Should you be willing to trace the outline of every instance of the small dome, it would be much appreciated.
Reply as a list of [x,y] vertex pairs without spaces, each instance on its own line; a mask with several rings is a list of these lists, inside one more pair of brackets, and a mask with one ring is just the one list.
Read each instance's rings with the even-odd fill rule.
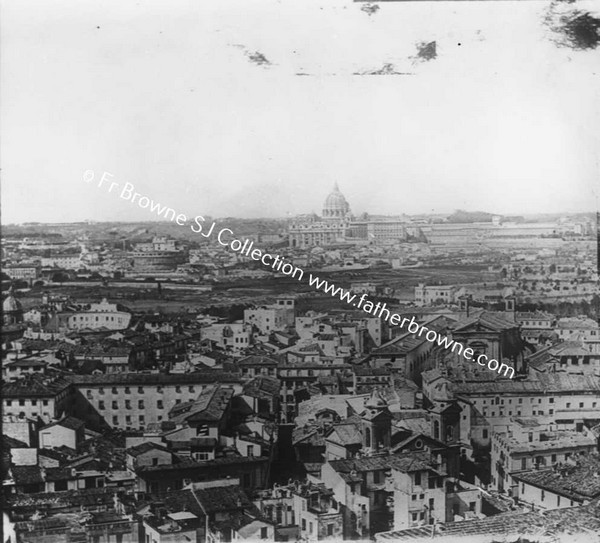
[[350,211],[350,207],[344,196],[340,191],[337,182],[334,186],[333,190],[327,197],[324,203],[323,210],[323,218],[344,218]]

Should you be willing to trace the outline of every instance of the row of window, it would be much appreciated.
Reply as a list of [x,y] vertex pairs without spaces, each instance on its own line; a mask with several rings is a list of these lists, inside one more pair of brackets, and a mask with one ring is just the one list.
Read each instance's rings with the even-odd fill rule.
[[[15,404],[15,406],[17,402],[19,406],[27,406],[25,405],[37,406],[38,404],[38,400],[33,400],[19,399]],[[10,408],[13,404],[13,400],[5,400],[5,406]],[[48,406],[49,404],[49,400],[42,400],[41,402],[43,406]]]
[[[26,413],[22,411],[17,414],[18,418],[24,419],[26,417]],[[50,413],[48,412],[43,412],[42,415],[44,418],[49,419],[50,417]],[[31,412],[29,416],[33,418],[38,417],[38,412]],[[15,416],[15,413],[9,412],[4,413],[9,417]]]
[[[116,387],[112,387],[111,392],[113,394],[120,394],[123,392],[126,394],[131,394],[132,392],[131,387],[126,387],[123,389]],[[149,389],[151,393],[164,393],[164,387],[159,384],[156,388]],[[93,398],[93,390],[89,388],[86,392],[86,396],[89,398]],[[182,393],[182,385],[175,385],[175,393]],[[137,389],[137,394],[145,394],[145,389],[140,385]],[[189,393],[195,393],[196,391],[194,385],[187,386]],[[105,394],[105,390],[102,386],[98,390],[98,394],[103,395]]]
[[[505,405],[504,399],[497,398],[490,401],[490,405]],[[555,403],[555,398],[551,397],[548,399],[548,403],[552,404]],[[518,398],[518,404],[523,404],[523,398]],[[537,403],[541,405],[543,398],[538,398]],[[529,403],[534,403],[535,398],[529,398]],[[571,406],[571,402],[567,402],[565,407],[569,408]],[[481,404],[485,405],[487,404],[487,400],[483,399]],[[592,402],[592,407],[596,407],[598,402]],[[584,402],[579,402],[579,407],[584,407]],[[508,399],[508,404],[512,404],[512,399]],[[477,405],[477,400],[475,400],[475,404]]]

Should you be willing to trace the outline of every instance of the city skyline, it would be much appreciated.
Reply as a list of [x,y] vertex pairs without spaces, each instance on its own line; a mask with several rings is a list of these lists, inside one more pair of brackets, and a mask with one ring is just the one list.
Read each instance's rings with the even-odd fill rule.
[[[95,192],[80,180],[84,170],[109,171],[119,180],[132,182],[142,192],[186,214],[249,217],[283,217],[319,211],[322,198],[337,180],[355,213],[394,214],[450,213],[457,208],[503,214],[596,211],[598,170],[598,106],[594,51],[577,51],[558,47],[543,22],[548,7],[523,1],[513,6],[520,23],[496,24],[507,16],[501,4],[468,5],[441,4],[425,18],[404,3],[384,3],[372,17],[357,4],[338,1],[323,7],[315,0],[296,7],[265,1],[249,17],[243,3],[234,1],[213,5],[150,2],[141,13],[134,2],[124,2],[109,12],[91,3],[76,9],[28,8],[28,2],[8,4],[4,10],[2,95],[3,223],[146,220],[149,213]],[[426,61],[417,57],[419,42],[436,43],[436,57]],[[376,75],[388,64],[396,75]]]

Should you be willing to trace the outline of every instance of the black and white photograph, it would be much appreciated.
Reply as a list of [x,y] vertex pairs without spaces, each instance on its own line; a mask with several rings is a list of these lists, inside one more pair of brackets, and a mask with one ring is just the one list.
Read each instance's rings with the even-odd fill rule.
[[594,0],[0,0],[1,439],[2,543],[339,543],[600,543],[600,1]]

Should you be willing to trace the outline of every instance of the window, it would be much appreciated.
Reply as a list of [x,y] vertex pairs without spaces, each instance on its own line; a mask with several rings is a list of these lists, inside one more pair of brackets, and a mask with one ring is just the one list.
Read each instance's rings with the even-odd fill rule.
[[117,394],[118,392],[117,388],[116,387],[112,387],[112,394]]
[[248,445],[247,448],[247,457],[254,457],[254,449],[253,445]]
[[417,499],[417,495],[416,494],[412,494],[411,498],[413,502],[414,501]]
[[12,404],[12,401],[11,400],[7,400],[6,403],[6,404],[9,408]]
[[374,471],[373,474],[373,479],[375,484],[380,483],[381,477],[381,472],[379,471]]
[[112,421],[113,421],[113,425],[119,425],[119,423],[118,416],[113,416]]
[[188,389],[190,393],[194,393],[195,391],[194,386],[189,386],[189,388]]
[[302,519],[302,530],[306,531],[306,519]]
[[487,429],[483,429],[482,431],[482,435],[483,439],[487,439],[489,434],[488,435],[488,431]]
[[[268,528],[266,527],[261,527],[261,539],[267,539],[268,537]],[[328,534],[330,528],[332,529],[333,527],[333,525],[328,525]],[[328,535],[332,535],[333,531],[333,530],[330,531],[332,532]]]
[[175,388],[176,393],[181,393],[181,386],[177,385]]
[[144,409],[144,400],[139,400],[138,403],[138,408],[140,409]]
[[476,502],[470,502],[469,505],[469,510],[473,512],[475,511],[476,507]]
[[159,409],[163,409],[163,402],[162,400],[158,400],[157,403],[157,408]]
[[104,410],[105,409],[105,405],[104,401],[99,401],[99,408],[100,410]]
[[526,458],[522,458],[521,461],[521,470],[526,470],[527,468],[527,460]]
[[569,402],[567,402],[566,405],[567,408],[570,408],[571,407],[571,403]]
[[421,484],[421,472],[415,472],[414,478],[414,482],[416,486],[420,486]]
[[429,501],[429,510],[432,511],[434,510],[435,500],[434,498],[430,498]]
[[580,402],[579,405],[580,408],[583,408],[584,406],[584,402]]
[[541,490],[541,501],[544,501],[545,497],[545,491],[543,490]]
[[313,522],[309,522],[309,534],[312,534],[313,532]]
[[560,506],[560,496],[557,496],[557,504],[555,505]]
[[32,406],[36,406],[37,404],[37,400],[31,400],[31,404]]
[[416,522],[418,518],[418,513],[412,513],[412,520]]
[[129,424],[127,425],[131,424],[131,417],[132,416],[128,415],[126,417],[126,424]]
[[131,392],[130,387],[125,387],[125,394],[130,394]]
[[117,410],[118,408],[118,402],[116,401],[112,401],[112,408],[113,410]]
[[19,404],[20,406],[24,406],[25,404],[25,400],[23,399],[19,399]]
[[143,394],[144,392],[144,391],[143,387],[139,386],[141,387],[138,387],[138,392],[139,394]]

